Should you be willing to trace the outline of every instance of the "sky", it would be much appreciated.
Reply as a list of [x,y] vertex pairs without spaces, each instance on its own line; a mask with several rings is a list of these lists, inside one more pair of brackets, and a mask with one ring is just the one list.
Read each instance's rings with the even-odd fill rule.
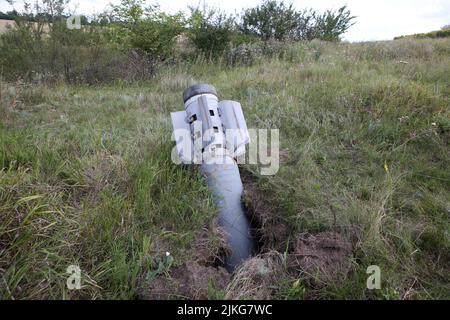
[[[439,30],[442,26],[450,24],[450,0],[290,0],[297,9],[312,8],[318,11],[329,9],[336,9],[346,4],[353,15],[357,16],[355,25],[343,36],[344,40],[356,41],[391,40],[396,36]],[[162,10],[173,13],[182,10],[186,10],[188,5],[197,6],[205,1],[208,6],[222,9],[231,13],[240,12],[244,9],[260,4],[261,0],[173,0],[155,1],[151,0],[147,3],[159,3]],[[100,13],[110,3],[117,4],[121,0],[71,0],[72,6],[76,8],[76,12],[85,14]],[[0,0],[0,11],[7,11],[11,8],[5,0]],[[15,6],[19,11],[22,7],[23,0],[16,0]]]

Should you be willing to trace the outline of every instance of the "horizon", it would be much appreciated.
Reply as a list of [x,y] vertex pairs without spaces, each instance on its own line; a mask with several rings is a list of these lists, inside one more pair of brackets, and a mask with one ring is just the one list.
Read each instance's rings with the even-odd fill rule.
[[[346,4],[352,15],[356,16],[355,23],[342,37],[343,41],[355,42],[391,40],[398,36],[435,31],[450,23],[450,1],[442,0],[431,0],[427,1],[415,0],[411,1],[403,0],[392,1],[384,0],[379,1],[337,0],[296,0],[291,1],[297,9],[311,8],[320,12],[330,9],[336,9]],[[151,1],[145,1],[146,4],[159,4],[161,10],[170,13],[182,11],[187,12],[189,6],[206,6],[214,8],[219,8],[224,11],[237,14],[248,8],[253,7],[262,2],[261,0],[248,0],[244,2],[236,0],[229,0],[224,4],[217,0],[191,0],[185,1],[175,0],[165,2]],[[118,4],[121,0],[76,0],[70,2],[69,9],[77,14],[91,16],[102,12],[109,7],[109,4]],[[0,11],[11,11],[12,7],[4,0],[0,4]],[[14,1],[14,8],[19,12],[23,11],[23,1]]]

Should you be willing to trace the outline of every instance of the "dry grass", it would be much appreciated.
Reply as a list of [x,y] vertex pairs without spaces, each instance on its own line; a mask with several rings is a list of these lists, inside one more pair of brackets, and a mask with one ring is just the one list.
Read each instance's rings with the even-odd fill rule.
[[283,255],[276,251],[272,251],[265,254],[258,255],[246,261],[236,269],[232,280],[228,286],[226,292],[226,299],[242,300],[243,299],[268,300],[276,298],[279,290],[278,287],[285,276],[284,259]]
[[0,34],[5,32],[11,28],[15,27],[16,24],[15,21],[11,20],[6,20],[0,19]]

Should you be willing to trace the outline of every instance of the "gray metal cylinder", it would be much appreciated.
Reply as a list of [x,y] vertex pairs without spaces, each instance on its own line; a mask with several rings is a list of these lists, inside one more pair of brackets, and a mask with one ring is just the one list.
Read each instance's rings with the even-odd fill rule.
[[198,134],[194,122],[198,120],[202,121],[201,129],[204,133],[212,129],[212,135],[201,145],[204,158],[201,170],[207,180],[208,185],[212,191],[219,211],[219,224],[226,234],[229,247],[231,251],[224,261],[226,269],[231,272],[244,260],[251,256],[254,251],[254,242],[251,235],[251,227],[248,218],[245,213],[241,199],[243,187],[236,161],[227,153],[222,121],[219,115],[217,93],[213,86],[203,84],[188,88],[183,95],[187,116],[190,121],[192,137]]
[[243,188],[237,164],[233,161],[232,163],[224,164],[202,164],[201,169],[202,173],[206,176],[208,185],[212,191],[219,210],[219,224],[227,234],[227,240],[231,253],[225,257],[225,266],[228,271],[233,272],[236,266],[253,254],[254,250],[254,242],[251,233],[251,227],[248,218],[245,213],[241,199]]

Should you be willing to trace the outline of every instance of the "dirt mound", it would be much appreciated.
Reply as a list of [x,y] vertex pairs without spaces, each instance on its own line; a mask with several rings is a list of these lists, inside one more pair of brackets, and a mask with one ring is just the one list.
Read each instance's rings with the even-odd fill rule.
[[214,219],[210,226],[203,229],[196,234],[195,241],[191,250],[192,254],[190,259],[180,266],[172,268],[166,273],[158,274],[154,279],[145,281],[146,287],[142,289],[141,299],[169,299],[173,298],[204,299],[215,298],[214,294],[224,291],[230,281],[231,276],[224,268],[220,267],[222,259],[228,251],[227,243],[225,235],[222,229],[218,226],[217,219]]
[[151,281],[145,298],[152,299],[169,299],[174,298],[203,299],[211,298],[212,291],[224,291],[230,280],[230,274],[223,268],[218,268],[207,266],[203,266],[196,262],[192,261],[188,261],[180,266],[172,269],[167,277],[160,276]]
[[279,287],[281,282],[286,279],[301,279],[310,286],[317,288],[328,282],[338,282],[346,278],[351,268],[351,245],[340,234],[332,232],[324,232],[313,235],[305,233],[298,235],[292,246],[291,251],[285,258],[278,250],[259,255],[244,262],[235,272],[232,280],[227,289],[226,299],[251,299],[262,300],[275,299],[279,297]]
[[339,281],[346,278],[351,268],[351,263],[350,259],[351,253],[351,244],[343,238],[340,234],[333,232],[324,232],[314,235],[305,233],[298,235],[294,243],[293,251],[288,258],[288,267],[291,272],[295,272],[304,278],[313,281],[317,280],[317,273],[319,272],[320,279],[330,281]]
[[282,255],[275,251],[271,251],[271,252],[257,256],[247,260],[241,265],[236,270],[233,278],[227,289],[226,299],[247,299],[264,300],[275,299],[277,292],[277,286],[284,273],[282,259]]

